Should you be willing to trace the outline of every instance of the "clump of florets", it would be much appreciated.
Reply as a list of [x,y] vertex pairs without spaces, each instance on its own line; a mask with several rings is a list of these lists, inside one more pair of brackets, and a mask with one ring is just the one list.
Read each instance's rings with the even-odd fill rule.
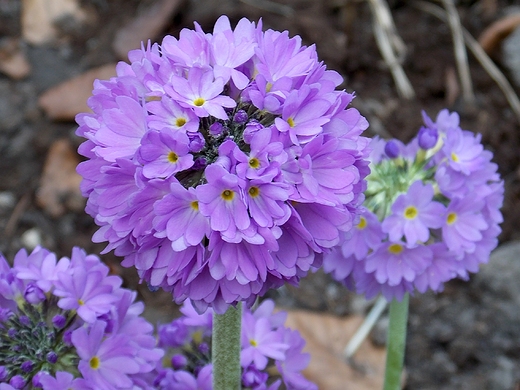
[[[317,390],[316,385],[305,378],[301,372],[310,362],[310,355],[302,352],[305,342],[298,332],[285,327],[286,312],[274,312],[274,302],[266,299],[254,311],[244,307],[242,318],[240,363],[242,368],[242,388],[254,390],[275,390],[283,386],[288,389],[303,390]],[[154,384],[158,390],[179,389],[195,389],[212,390],[211,344],[213,315],[211,308],[203,314],[198,314],[187,299],[181,309],[183,316],[165,325],[160,326],[158,330],[159,345],[166,351],[163,367],[158,368]]]
[[460,128],[458,115],[442,109],[434,123],[428,116],[423,114],[425,126],[421,128],[417,136],[406,145],[397,140],[385,141],[377,138],[372,141],[371,174],[367,177],[368,187],[366,193],[365,208],[355,229],[351,231],[349,239],[324,259],[324,268],[346,284],[369,297],[382,293],[387,299],[400,298],[407,292],[432,290],[441,291],[445,282],[456,277],[467,279],[470,273],[478,271],[479,265],[488,261],[490,253],[498,243],[499,225],[502,221],[500,210],[503,200],[504,185],[497,172],[497,165],[491,162],[492,153],[484,149],[480,136]]
[[152,325],[139,315],[143,312],[143,304],[134,302],[136,294],[121,287],[122,279],[108,274],[109,269],[96,256],[88,255],[78,248],[74,248],[70,259],[65,257],[58,260],[55,254],[39,247],[29,254],[24,249],[16,254],[12,268],[0,254],[0,383],[15,389],[42,388],[46,390],[66,389],[70,388],[87,390],[110,389],[130,389],[139,384],[143,389],[153,389],[141,378],[144,373],[152,372],[164,352],[157,348]]
[[106,250],[124,257],[123,266],[135,266],[139,274],[152,288],[161,287],[171,292],[179,304],[189,297],[199,312],[211,306],[220,314],[240,300],[252,305],[256,297],[286,282],[295,284],[311,269],[321,266],[321,254],[341,243],[345,232],[351,229],[365,187],[364,178],[368,174],[367,151],[368,140],[360,135],[368,124],[355,108],[347,108],[354,96],[337,88],[342,82],[341,76],[318,61],[315,48],[302,45],[300,36],[290,38],[287,32],[262,31],[261,26],[242,18],[233,31],[227,18],[220,17],[211,34],[206,34],[196,23],[195,30],[182,29],[179,39],[167,35],[162,42],[129,53],[130,63],[119,63],[116,76],[108,81],[96,81],[88,104],[94,113],[77,115],[78,134],[88,140],[78,149],[88,160],[79,165],[78,170],[83,177],[82,190],[88,201],[86,210],[100,227],[93,239],[97,242],[109,241]]

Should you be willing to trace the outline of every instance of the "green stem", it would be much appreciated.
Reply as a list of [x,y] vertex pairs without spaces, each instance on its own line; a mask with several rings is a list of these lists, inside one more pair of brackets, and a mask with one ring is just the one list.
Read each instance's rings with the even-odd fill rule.
[[240,365],[241,335],[241,321],[242,307],[240,301],[236,308],[230,307],[223,315],[214,314],[213,321],[212,350],[213,378],[213,390],[237,390],[241,389],[241,369]]
[[395,299],[390,303],[389,322],[389,326],[387,340],[387,349],[385,375],[384,390],[401,390],[401,380],[405,351],[408,313],[409,297],[407,292],[400,303]]

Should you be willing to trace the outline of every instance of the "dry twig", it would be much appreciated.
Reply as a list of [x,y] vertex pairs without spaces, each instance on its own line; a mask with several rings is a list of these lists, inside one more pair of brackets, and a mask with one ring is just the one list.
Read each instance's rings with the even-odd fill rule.
[[463,97],[464,102],[469,105],[474,105],[475,100],[468,62],[467,53],[465,48],[461,22],[453,0],[442,0],[442,2],[446,11],[447,21],[450,27],[452,33],[455,56],[458,71],[461,82]]
[[398,35],[394,24],[392,20],[391,13],[385,0],[368,0],[370,6],[375,20],[373,24],[375,37],[380,51],[393,76],[399,95],[404,98],[411,99],[415,96],[414,90],[401,65],[402,58],[405,53],[405,46]]
[[[520,101],[514,90],[507,79],[485,52],[475,39],[471,35],[467,30],[462,29],[463,35],[467,46],[473,54],[490,76],[497,84],[504,94],[517,118],[520,123]],[[440,7],[425,1],[417,0],[412,3],[413,6],[425,12],[429,13],[443,21],[447,21],[447,17],[443,9]]]

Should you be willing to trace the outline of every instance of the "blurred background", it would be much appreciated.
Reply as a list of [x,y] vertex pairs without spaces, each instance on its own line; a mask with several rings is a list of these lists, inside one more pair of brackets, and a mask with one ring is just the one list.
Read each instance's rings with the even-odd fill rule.
[[[462,128],[482,134],[484,146],[493,152],[506,186],[501,245],[488,264],[468,282],[454,281],[447,284],[444,293],[417,295],[411,301],[405,383],[405,389],[520,389],[520,262],[520,228],[520,104],[516,96],[520,89],[520,2],[511,0],[445,0],[441,1],[355,0],[0,0],[0,251],[10,260],[19,249],[42,245],[62,256],[70,256],[72,246],[81,246],[91,253],[100,253],[104,246],[90,242],[96,227],[84,210],[85,202],[79,191],[80,178],[74,170],[81,158],[75,151],[82,140],[75,136],[74,115],[88,110],[86,103],[95,78],[106,79],[115,75],[115,63],[127,60],[126,54],[148,40],[160,42],[165,34],[177,36],[182,28],[192,28],[195,20],[209,33],[217,17],[226,13],[234,25],[243,16],[255,21],[262,19],[264,27],[301,35],[305,45],[315,44],[321,60],[344,77],[342,88],[357,95],[353,104],[371,123],[366,136],[396,137],[406,142],[415,135],[422,122],[421,109],[434,118],[443,107],[460,113]],[[324,389],[380,389],[387,319],[384,315],[350,366],[341,359],[341,346],[373,304],[354,295],[319,271],[303,280],[299,290],[288,286],[269,294],[281,307],[291,311],[291,324],[301,329],[314,360],[306,374]],[[121,269],[118,258],[109,254],[102,256],[116,274],[123,276],[126,286],[137,290],[147,306],[147,316],[155,323],[171,319],[177,312],[167,293],[152,293],[139,283],[133,270]]]

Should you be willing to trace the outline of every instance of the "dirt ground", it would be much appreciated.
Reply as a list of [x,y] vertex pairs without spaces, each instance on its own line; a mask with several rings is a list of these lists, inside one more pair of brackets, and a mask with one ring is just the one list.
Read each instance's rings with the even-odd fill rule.
[[[64,5],[74,3],[84,11],[83,17],[65,16],[57,21],[52,39],[42,43],[30,38],[22,21],[26,6],[30,1],[0,0],[0,66],[13,53],[21,55],[30,68],[23,76],[0,70],[0,251],[10,258],[20,247],[41,244],[61,255],[69,255],[72,247],[77,245],[98,254],[104,246],[90,242],[96,227],[84,212],[82,202],[66,191],[76,184],[72,178],[55,200],[44,199],[47,179],[60,181],[61,173],[53,179],[49,155],[60,149],[57,140],[67,140],[73,152],[64,151],[65,166],[79,159],[74,150],[81,141],[74,135],[75,125],[71,119],[52,117],[39,100],[43,94],[64,81],[97,67],[124,59],[119,52],[134,38],[127,27],[141,17],[155,40],[166,34],[177,35],[182,27],[192,27],[195,19],[209,32],[220,14],[227,14],[233,23],[244,16],[254,20],[262,18],[264,27],[300,34],[306,44],[316,44],[321,60],[344,76],[344,89],[357,92],[354,104],[371,123],[368,135],[380,134],[409,140],[421,126],[421,109],[433,116],[444,107],[460,112],[462,128],[482,133],[485,146],[493,152],[506,186],[501,245],[514,242],[520,238],[520,122],[499,87],[472,55],[468,55],[475,100],[473,105],[463,102],[453,49],[452,35],[448,24],[416,7],[419,1],[388,1],[399,34],[406,46],[403,68],[415,91],[414,99],[400,98],[390,72],[379,51],[373,32],[373,18],[367,0],[282,0],[274,2],[264,0],[178,1],[165,18],[144,17],[150,9],[164,3],[157,0],[106,0],[60,1]],[[489,289],[486,279],[473,279],[469,282],[454,281],[439,295],[428,294],[412,298],[406,364],[408,389],[520,389],[520,331],[512,325],[519,315],[518,302]],[[287,306],[347,315],[360,310],[355,298],[321,273],[302,281],[302,290],[287,289],[271,295]],[[514,1],[496,0],[456,1],[463,25],[476,39],[494,22],[517,10]],[[172,309],[168,297],[153,295],[137,283],[131,270],[120,269],[117,258],[109,254],[103,258],[123,275],[128,285],[137,288],[156,319],[169,318]],[[492,53],[492,58],[512,83],[514,76],[506,67],[500,39]],[[506,265],[503,273],[512,272]]]

